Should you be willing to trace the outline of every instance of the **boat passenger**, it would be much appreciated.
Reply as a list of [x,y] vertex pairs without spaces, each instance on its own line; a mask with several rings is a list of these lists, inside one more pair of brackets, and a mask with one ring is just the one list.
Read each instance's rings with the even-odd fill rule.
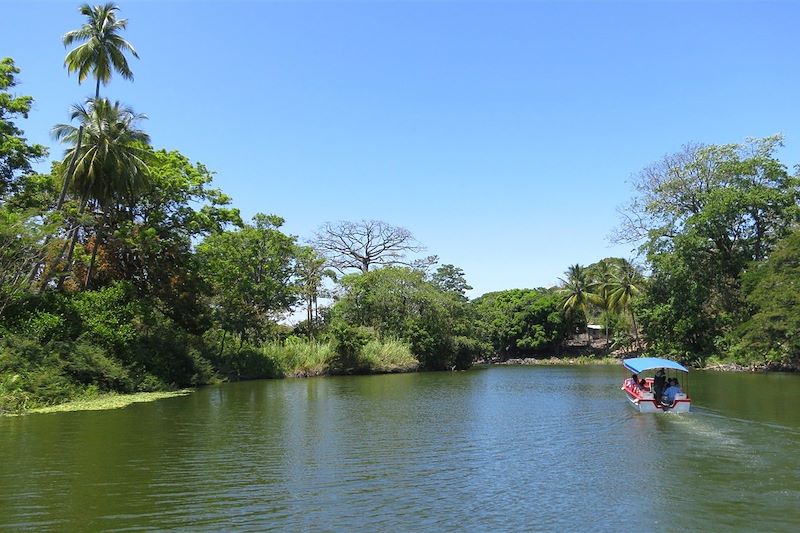
[[646,387],[646,380],[647,379],[643,378],[639,381],[639,388],[642,390],[647,390]]
[[661,398],[664,391],[666,380],[665,370],[662,368],[657,371],[657,372],[654,378],[653,386],[653,390],[656,398]]
[[631,376],[627,381],[628,386],[635,391],[638,387],[639,382],[637,374],[633,373]]
[[670,379],[670,386],[665,390],[664,395],[667,403],[673,403],[675,399],[676,395],[682,393],[682,389],[680,387],[677,379]]

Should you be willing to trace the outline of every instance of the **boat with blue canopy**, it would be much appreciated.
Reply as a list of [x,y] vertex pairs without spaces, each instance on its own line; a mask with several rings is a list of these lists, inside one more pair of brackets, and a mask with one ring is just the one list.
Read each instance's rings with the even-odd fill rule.
[[688,394],[682,387],[688,387],[688,369],[679,363],[667,359],[647,357],[623,359],[623,366],[633,374],[625,380],[621,388],[626,394],[631,405],[640,412],[646,413],[667,412],[684,413],[690,411],[691,400]]

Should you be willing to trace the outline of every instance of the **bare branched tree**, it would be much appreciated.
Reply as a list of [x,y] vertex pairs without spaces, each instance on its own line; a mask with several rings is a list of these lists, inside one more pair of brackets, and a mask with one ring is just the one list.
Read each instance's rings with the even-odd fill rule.
[[390,225],[382,221],[362,220],[357,222],[343,221],[324,223],[316,233],[312,245],[327,257],[331,266],[341,272],[351,269],[356,269],[365,272],[369,271],[371,265],[402,265],[413,266],[414,262],[406,258],[407,254],[419,252],[424,249],[407,229]]

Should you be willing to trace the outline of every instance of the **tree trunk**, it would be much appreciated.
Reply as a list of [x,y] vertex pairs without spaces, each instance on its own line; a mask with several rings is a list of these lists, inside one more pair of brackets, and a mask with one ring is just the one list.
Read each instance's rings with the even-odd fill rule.
[[221,342],[219,355],[220,359],[222,357],[224,352],[224,348],[227,332],[227,330],[223,330],[223,334]]
[[102,233],[100,229],[98,229],[95,234],[95,239],[89,266],[88,266],[84,282],[84,290],[89,289],[89,286],[93,272],[96,258],[97,251],[102,237]]
[[[58,255],[53,261],[49,270],[49,272],[46,268],[37,293],[40,294],[44,291],[52,273],[61,261],[63,257],[68,243],[70,243],[65,271],[68,268],[71,262],[79,227],[77,223],[74,228],[68,232],[67,238]],[[79,210],[79,215],[83,214],[86,205],[86,201],[83,201]],[[62,274],[59,278],[58,287],[60,288],[63,284],[63,278],[66,277]]]
[[[71,269],[74,251],[77,240],[79,227],[76,225],[70,238],[70,244],[69,249],[65,263],[64,273],[60,274],[57,284],[57,288],[60,290],[63,286],[64,281],[66,277],[66,272]],[[43,289],[44,285],[44,282],[42,286],[40,289]],[[58,264],[59,263],[54,263],[54,266]]]
[[78,138],[66,175],[65,173],[64,181],[56,206],[56,210],[61,209],[65,200],[66,194],[68,188],[69,182],[73,175],[76,166],[77,158],[82,142],[82,137],[84,129],[84,125],[80,125],[78,132]]
[[[74,251],[78,236],[79,227],[76,223],[71,239],[69,250],[65,264],[65,272],[71,270]],[[59,276],[57,287],[59,290],[63,287],[63,283],[66,277],[66,273],[64,273]],[[88,203],[88,200],[83,200],[79,211],[79,215],[83,214]]]

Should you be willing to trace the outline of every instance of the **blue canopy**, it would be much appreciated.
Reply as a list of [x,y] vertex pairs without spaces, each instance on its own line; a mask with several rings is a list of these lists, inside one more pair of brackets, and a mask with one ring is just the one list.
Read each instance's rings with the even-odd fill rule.
[[680,364],[670,360],[660,358],[644,357],[639,358],[632,358],[623,360],[623,365],[628,369],[637,374],[647,370],[662,368],[673,369],[689,373],[688,369]]

